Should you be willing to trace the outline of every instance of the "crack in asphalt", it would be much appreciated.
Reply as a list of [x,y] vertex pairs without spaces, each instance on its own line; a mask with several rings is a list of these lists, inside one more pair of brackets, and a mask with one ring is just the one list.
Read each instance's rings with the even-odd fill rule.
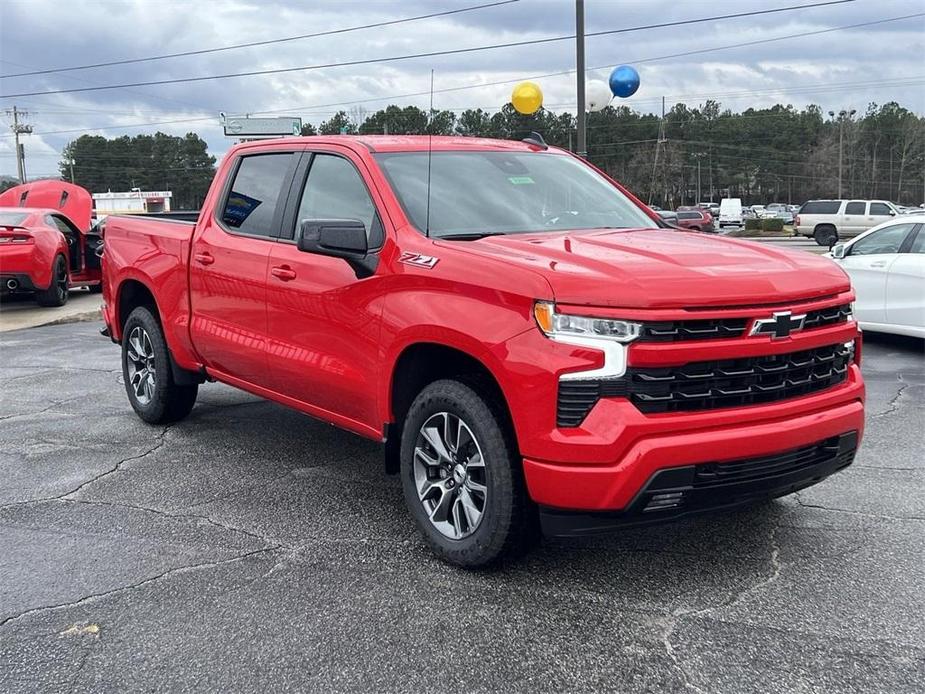
[[796,501],[801,507],[860,516],[888,520],[915,521],[925,521],[925,516],[898,516],[872,513],[822,505],[823,504],[814,504],[803,501],[800,497],[801,492],[797,492],[792,495]]
[[4,416],[0,416],[0,421],[4,421],[20,417],[35,416],[49,411],[56,407],[73,401],[85,399],[85,396],[81,395],[53,402],[49,405],[39,410],[31,412],[19,413]]
[[887,404],[887,409],[881,412],[870,415],[870,419],[877,419],[895,413],[899,408],[899,400],[907,389],[914,384],[907,383],[902,381],[902,375],[899,373],[898,378],[901,384],[895,395],[890,400]]
[[0,621],[0,628],[5,626],[24,617],[44,612],[75,607],[122,592],[141,588],[170,576],[207,568],[212,568],[238,562],[253,556],[278,550],[280,546],[272,546],[254,550],[226,559],[187,565],[173,568],[135,583],[123,586],[99,593],[94,593],[69,602],[32,608],[6,618]]
[[749,595],[768,586],[778,580],[784,565],[780,558],[780,550],[778,535],[781,526],[779,517],[769,530],[768,540],[771,550],[769,558],[770,569],[767,576],[734,594],[727,600],[717,605],[696,609],[681,607],[671,612],[668,616],[661,637],[662,644],[666,653],[681,676],[685,687],[699,694],[707,694],[707,690],[703,689],[692,682],[690,675],[684,663],[675,651],[671,638],[682,621],[687,618],[696,618],[711,614],[737,605]]
[[268,544],[279,544],[280,548],[285,546],[271,539],[238,527],[222,523],[206,515],[187,513],[174,513],[161,509],[119,502],[113,502],[97,500],[73,499],[57,499],[63,503],[72,503],[95,506],[101,506],[130,509],[146,512],[172,519],[190,519],[201,520],[214,527],[227,531],[244,535]]
[[55,500],[62,500],[72,496],[86,487],[99,481],[104,478],[121,470],[123,465],[129,462],[147,457],[160,449],[165,443],[165,437],[172,425],[165,426],[157,438],[157,443],[152,447],[143,453],[120,460],[115,467],[101,473],[82,483],[69,492],[63,494],[52,498]]

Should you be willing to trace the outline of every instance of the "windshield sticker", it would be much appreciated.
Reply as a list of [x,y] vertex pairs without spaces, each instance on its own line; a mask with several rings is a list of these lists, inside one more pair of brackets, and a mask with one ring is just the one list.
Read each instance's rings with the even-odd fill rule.
[[531,176],[513,176],[508,178],[508,181],[514,185],[531,185],[535,183]]
[[435,257],[411,252],[403,252],[400,258],[400,262],[420,267],[431,269],[436,265],[439,259]]

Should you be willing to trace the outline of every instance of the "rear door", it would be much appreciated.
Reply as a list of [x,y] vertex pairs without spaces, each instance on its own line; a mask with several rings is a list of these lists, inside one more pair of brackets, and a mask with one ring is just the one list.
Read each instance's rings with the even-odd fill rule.
[[916,327],[925,330],[925,225],[919,224],[903,246],[902,251],[892,264],[887,280],[886,299],[886,322],[890,324]]
[[879,323],[886,323],[886,301],[887,279],[891,266],[897,258],[901,247],[915,225],[898,223],[878,230],[850,245],[848,254],[841,262],[842,267],[848,272],[856,295],[855,310],[857,319],[862,322]]
[[854,236],[871,227],[867,222],[867,207],[868,203],[865,201],[848,201],[845,205],[841,224],[838,225],[838,230],[841,236]]
[[367,186],[363,178],[364,162],[348,150],[306,153],[294,182],[281,239],[271,251],[268,276],[268,314],[269,350],[276,390],[357,431],[356,423],[378,428],[375,385],[379,360],[380,278],[375,275],[358,278],[358,271],[344,259],[300,251],[295,243],[300,222],[309,219],[348,219],[363,222],[372,254],[385,242],[380,209],[384,208],[375,189]]
[[213,215],[202,219],[194,237],[190,261],[191,319],[190,332],[194,345],[208,368],[256,386],[270,387],[266,354],[267,344],[266,285],[268,258],[278,236],[285,201],[298,158],[295,152],[273,151],[242,155],[234,165]]

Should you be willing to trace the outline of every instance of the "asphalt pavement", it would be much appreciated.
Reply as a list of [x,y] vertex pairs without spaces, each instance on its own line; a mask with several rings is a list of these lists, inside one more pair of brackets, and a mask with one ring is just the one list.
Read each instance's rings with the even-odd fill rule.
[[797,495],[745,510],[587,540],[548,542],[528,557],[491,571],[467,572],[444,565],[425,550],[404,510],[398,481],[383,474],[379,446],[222,385],[205,385],[190,419],[170,427],[146,426],[130,411],[121,382],[118,348],[99,336],[97,323],[77,323],[0,334],[0,692],[268,691],[553,692],[923,692],[925,685],[925,362],[922,341],[867,336],[863,351],[870,403],[867,434],[854,466]]

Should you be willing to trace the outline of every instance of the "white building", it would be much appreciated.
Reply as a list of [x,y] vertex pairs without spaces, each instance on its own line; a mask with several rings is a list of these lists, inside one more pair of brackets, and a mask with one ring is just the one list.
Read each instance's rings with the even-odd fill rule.
[[112,214],[136,214],[169,212],[171,208],[170,203],[172,195],[171,191],[142,191],[137,188],[127,192],[116,192],[96,193],[92,194],[96,217],[100,219]]

